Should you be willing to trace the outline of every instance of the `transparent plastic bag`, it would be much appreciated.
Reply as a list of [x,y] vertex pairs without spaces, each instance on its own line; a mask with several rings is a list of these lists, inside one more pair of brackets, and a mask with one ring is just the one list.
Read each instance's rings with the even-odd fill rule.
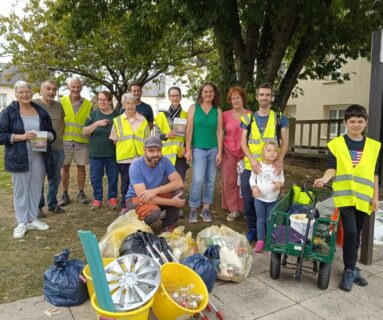
[[127,236],[140,230],[151,233],[153,233],[152,229],[143,221],[139,220],[135,211],[136,210],[131,210],[124,215],[120,216],[108,227],[107,232],[99,242],[99,246],[102,257],[107,258],[115,258],[119,257],[120,248],[124,240]]
[[179,226],[172,231],[174,232],[165,232],[159,235],[164,238],[171,248],[174,256],[179,261],[183,260],[183,259],[196,253],[197,252],[196,243],[192,236],[191,232],[184,233],[185,226]]
[[220,247],[219,253],[220,259],[220,263],[218,267],[218,272],[217,277],[222,280],[240,282],[246,278],[252,266],[253,257],[251,248],[245,236],[225,226],[217,227],[219,226],[211,226],[201,231],[197,236],[197,249],[199,253],[203,254],[210,245],[219,245]]

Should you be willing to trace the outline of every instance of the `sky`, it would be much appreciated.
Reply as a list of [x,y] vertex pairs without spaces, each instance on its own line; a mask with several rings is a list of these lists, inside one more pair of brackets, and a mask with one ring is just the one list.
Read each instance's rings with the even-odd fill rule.
[[0,6],[1,10],[0,11],[1,15],[3,15],[7,16],[12,10],[14,8],[16,12],[17,13],[21,14],[22,12],[22,10],[26,2],[26,0],[2,0]]
[[[7,16],[13,11],[15,11],[19,16],[24,14],[23,13],[23,9],[27,0],[0,0],[0,15]],[[0,62],[6,62],[10,61],[10,57],[0,57]],[[4,38],[0,37],[0,43],[4,42]]]

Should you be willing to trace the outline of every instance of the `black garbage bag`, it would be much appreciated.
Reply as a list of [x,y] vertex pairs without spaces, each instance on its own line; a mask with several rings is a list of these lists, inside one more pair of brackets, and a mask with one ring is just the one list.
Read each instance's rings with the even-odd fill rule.
[[[149,233],[139,230],[135,233],[131,234],[124,239],[120,248],[120,256],[121,256],[133,253],[137,253],[146,255],[153,258],[152,253],[156,258],[165,263],[161,257],[154,248],[153,244],[165,255],[168,261],[174,261],[168,251],[172,252],[170,247],[166,241],[163,237],[159,237],[154,234]],[[149,251],[150,250],[152,254]]]
[[54,265],[44,272],[44,288],[43,288],[45,300],[55,306],[70,306],[79,305],[86,301],[89,297],[86,285],[80,280],[79,276],[85,265],[81,260],[76,259],[68,260],[70,252],[69,249],[64,249],[62,253],[59,255],[54,256]]
[[213,289],[214,284],[217,277],[217,270],[213,263],[206,257],[200,254],[194,254],[185,258],[181,263],[192,269],[201,277],[205,284],[210,293]]

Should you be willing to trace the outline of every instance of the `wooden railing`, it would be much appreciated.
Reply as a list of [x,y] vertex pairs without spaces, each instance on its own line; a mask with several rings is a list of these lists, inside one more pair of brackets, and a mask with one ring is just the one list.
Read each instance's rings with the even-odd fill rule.
[[309,149],[315,151],[322,151],[326,150],[327,142],[333,138],[330,133],[331,128],[331,124],[337,124],[337,132],[339,136],[341,129],[342,119],[313,120],[295,120],[295,118],[291,118],[289,121],[289,151],[295,151],[298,149]]

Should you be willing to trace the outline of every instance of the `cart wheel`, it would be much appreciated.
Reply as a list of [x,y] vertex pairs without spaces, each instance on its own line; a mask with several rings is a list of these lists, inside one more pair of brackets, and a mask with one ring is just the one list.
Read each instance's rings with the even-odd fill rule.
[[272,279],[277,279],[280,277],[281,261],[281,255],[282,254],[273,252],[271,253],[270,268],[270,275]]
[[331,263],[327,264],[322,262],[320,262],[318,276],[318,287],[323,290],[327,289],[329,285],[330,276],[331,272]]

